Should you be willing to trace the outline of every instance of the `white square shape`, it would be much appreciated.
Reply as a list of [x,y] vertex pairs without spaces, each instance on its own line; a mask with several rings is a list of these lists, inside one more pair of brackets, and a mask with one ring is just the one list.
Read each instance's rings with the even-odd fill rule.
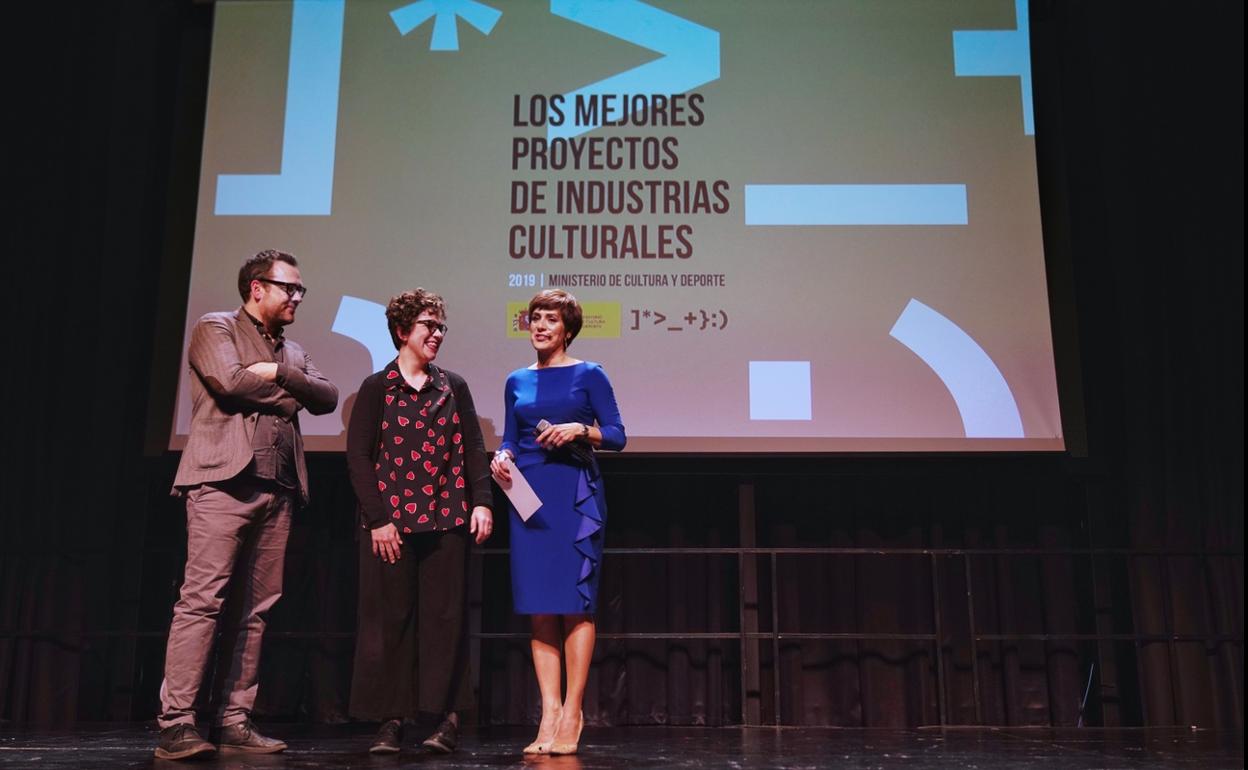
[[749,361],[749,395],[751,420],[811,420],[811,382],[809,361]]

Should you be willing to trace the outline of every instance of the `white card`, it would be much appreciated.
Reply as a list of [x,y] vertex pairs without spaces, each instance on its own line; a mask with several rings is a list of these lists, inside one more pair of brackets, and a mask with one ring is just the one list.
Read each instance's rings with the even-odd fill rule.
[[510,472],[511,482],[498,482],[522,520],[526,521],[541,507],[542,503],[527,480],[509,457],[506,462]]

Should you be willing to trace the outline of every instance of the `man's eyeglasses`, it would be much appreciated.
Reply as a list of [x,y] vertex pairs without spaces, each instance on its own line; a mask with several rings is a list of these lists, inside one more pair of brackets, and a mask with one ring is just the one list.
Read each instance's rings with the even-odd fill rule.
[[255,280],[279,287],[292,299],[306,297],[308,291],[307,287],[301,284],[278,281],[272,279],[260,277]]
[[422,319],[415,322],[417,324],[423,325],[431,335],[436,332],[441,332],[444,336],[448,330],[448,326],[444,323],[432,320]]

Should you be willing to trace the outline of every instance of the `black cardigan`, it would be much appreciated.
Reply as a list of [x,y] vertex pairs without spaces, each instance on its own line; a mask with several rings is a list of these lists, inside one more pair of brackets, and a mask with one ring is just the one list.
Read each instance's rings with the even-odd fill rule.
[[[381,494],[378,490],[375,469],[376,455],[380,440],[384,398],[387,388],[382,370],[369,376],[361,383],[348,425],[346,453],[350,480],[359,503],[358,510],[363,524],[371,529],[379,528],[391,522]],[[436,369],[446,375],[460,417],[464,443],[466,476],[470,508],[478,506],[494,507],[488,459],[481,430],[470,391],[465,379],[445,369]]]

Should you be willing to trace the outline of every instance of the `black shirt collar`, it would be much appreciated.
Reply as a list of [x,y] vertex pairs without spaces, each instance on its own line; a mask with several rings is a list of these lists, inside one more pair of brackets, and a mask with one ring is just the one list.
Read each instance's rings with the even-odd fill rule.
[[284,341],[283,330],[279,329],[276,335],[269,332],[262,322],[258,320],[243,307],[239,309],[245,317],[253,324],[262,338],[276,346]]
[[[413,390],[404,378],[398,364],[397,356],[386,368],[383,376],[387,389],[400,389]],[[427,369],[429,376],[419,393],[432,387],[445,392],[450,389],[445,373],[433,364],[428,364]]]

